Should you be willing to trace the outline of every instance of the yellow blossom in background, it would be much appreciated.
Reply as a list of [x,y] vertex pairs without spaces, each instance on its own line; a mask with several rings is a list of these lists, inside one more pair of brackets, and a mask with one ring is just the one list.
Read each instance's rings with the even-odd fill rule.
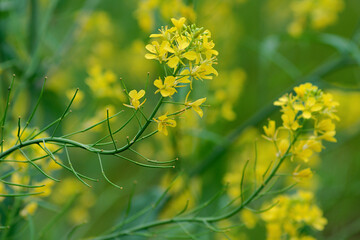
[[188,19],[192,22],[194,22],[196,15],[192,5],[187,5],[181,0],[140,0],[136,11],[135,16],[141,29],[146,32],[149,32],[153,30],[157,16],[160,12],[160,17],[163,19],[169,19],[175,16],[182,16]]
[[[0,194],[6,194],[7,193],[6,190],[5,183],[4,185],[1,181],[0,183]],[[5,198],[4,197],[0,197],[0,202],[2,202]]]
[[27,204],[20,212],[20,216],[25,217],[29,215],[34,215],[34,214],[38,207],[38,204],[35,202],[31,202]]
[[38,189],[42,192],[44,193],[42,193],[37,196],[45,197],[49,196],[51,194],[53,185],[54,185],[55,181],[51,179],[50,179],[47,178],[42,181],[37,183],[39,185],[45,185],[42,187]]
[[289,34],[296,37],[300,36],[305,30],[308,24],[312,29],[319,30],[323,29],[335,23],[338,19],[338,15],[343,9],[345,4],[343,0],[292,0],[290,8],[293,16],[293,21],[289,24],[288,29]]
[[[84,93],[81,91],[79,89],[74,100],[72,104],[73,107],[77,108],[81,106],[82,104],[82,102],[84,98]],[[77,89],[70,89],[66,91],[66,97],[68,98],[69,102],[73,97],[76,90]]]
[[162,133],[166,136],[168,135],[168,132],[167,127],[176,127],[176,121],[172,119],[168,118],[167,113],[161,116],[156,119],[153,120],[158,123],[158,131]]
[[[105,105],[107,106],[103,107],[96,111],[96,114],[83,123],[83,127],[86,128],[87,128],[97,123],[106,119],[107,117],[107,111],[109,111],[109,113],[115,113],[117,112],[115,107],[112,105]],[[92,130],[97,131],[101,131],[104,126],[105,125],[99,125],[93,128],[92,129]]]
[[298,166],[294,171],[292,174],[294,179],[299,182],[305,179],[309,179],[312,178],[313,174],[313,173],[310,168],[307,168],[299,171],[300,166]]
[[213,121],[218,118],[222,118],[228,121],[233,121],[236,119],[237,115],[235,111],[235,105],[242,93],[243,88],[246,78],[247,78],[246,73],[243,69],[239,68],[234,69],[234,70],[226,72],[222,72],[219,76],[217,81],[211,81],[210,86],[215,95],[215,99],[208,99],[211,106],[212,111],[209,111],[210,117],[210,121]]
[[131,105],[123,104],[126,106],[131,108],[135,108],[136,110],[140,107],[145,103],[146,99],[145,99],[141,104],[139,100],[145,95],[145,91],[144,90],[140,90],[138,93],[137,90],[131,90],[129,93],[130,101]]
[[317,123],[315,127],[315,131],[319,138],[327,141],[336,142],[336,140],[334,137],[336,133],[335,129],[335,125],[329,117],[328,119],[324,119]]
[[91,189],[87,187],[75,178],[65,178],[58,184],[56,186],[51,197],[52,202],[58,205],[62,205],[66,204],[70,201],[74,201],[74,202],[67,216],[69,221],[73,224],[80,224],[88,220],[90,216],[89,209],[95,204],[96,200],[94,193],[92,193]]
[[85,80],[86,83],[89,87],[95,96],[99,97],[100,98],[113,98],[121,100],[119,101],[124,101],[125,99],[124,93],[121,89],[120,85],[117,81],[116,76],[113,72],[109,70],[105,70],[99,65],[92,65],[88,70],[89,77]]
[[310,157],[312,156],[314,152],[321,152],[322,148],[322,146],[321,142],[311,139],[307,140],[302,140],[298,142],[293,151],[294,157],[298,158],[304,161],[304,162],[308,162]]
[[255,227],[258,220],[257,217],[258,216],[251,211],[247,209],[243,209],[245,210],[242,210],[240,214],[241,214],[241,218],[243,222],[248,229],[251,229]]
[[99,11],[95,12],[90,15],[83,15],[81,18],[81,27],[80,36],[85,36],[85,34],[91,31],[101,35],[110,36],[114,31],[113,26],[107,13],[102,11]]
[[172,217],[177,214],[183,210],[187,203],[187,210],[191,210],[192,208],[196,206],[196,198],[201,188],[201,180],[198,178],[189,179],[187,176],[182,174],[175,179],[175,175],[169,172],[162,177],[160,185],[163,190],[167,189],[172,181],[174,181],[167,193],[171,196],[171,199],[166,205],[163,209],[160,214],[160,219]]
[[351,132],[359,130],[360,108],[357,104],[353,104],[360,102],[360,93],[357,91],[348,91],[332,90],[329,97],[326,98],[330,100],[328,104],[332,103],[331,99],[334,98],[339,102],[341,107],[339,108],[338,112],[339,118],[340,116],[341,121],[337,123],[337,127],[341,129],[347,129]]
[[81,206],[77,206],[70,211],[69,216],[69,220],[70,220],[72,224],[81,224],[88,221],[90,217],[90,215],[88,209]]
[[295,194],[291,195],[281,195],[272,200],[276,205],[267,211],[261,214],[261,218],[265,221],[267,232],[267,239],[281,239],[283,235],[293,239],[300,239],[306,235],[301,232],[301,229],[306,226],[311,227],[315,230],[319,231],[323,230],[324,226],[326,225],[327,221],[323,216],[322,212],[314,202],[313,196],[312,192],[299,191]]

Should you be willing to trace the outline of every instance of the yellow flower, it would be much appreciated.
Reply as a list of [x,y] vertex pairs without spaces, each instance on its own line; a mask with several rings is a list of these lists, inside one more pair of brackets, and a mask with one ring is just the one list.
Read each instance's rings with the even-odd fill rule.
[[314,86],[310,83],[305,83],[303,84],[302,84],[296,87],[294,87],[294,91],[296,92],[297,96],[300,96],[298,97],[303,98],[307,92],[312,91],[317,91],[318,89],[318,87]]
[[210,60],[212,57],[212,55],[218,56],[218,51],[212,49],[216,46],[215,45],[211,39],[211,41],[207,40],[209,39],[211,35],[209,31],[205,31],[205,34],[209,33],[208,34],[208,36],[205,35],[203,38],[203,42],[202,47],[203,47],[202,52],[205,54],[206,58],[206,59]]
[[153,41],[152,44],[149,44],[144,47],[151,53],[149,53],[145,54],[145,58],[148,59],[155,59],[159,61],[161,63],[167,59],[167,55],[168,51],[165,48],[170,44],[167,42],[163,41],[160,46],[160,44],[156,41]]
[[264,134],[263,137],[271,141],[274,140],[276,140],[276,135],[275,137],[276,129],[276,125],[275,121],[271,120],[270,120],[268,124],[268,126],[263,126],[264,132],[265,132],[265,136]]
[[327,223],[327,219],[321,216],[323,215],[323,214],[320,208],[316,206],[312,206],[314,207],[311,207],[307,218],[306,221],[306,223],[310,225],[319,231],[322,231]]
[[169,77],[165,77],[164,84],[160,78],[154,81],[154,85],[159,89],[154,93],[160,92],[163,97],[170,97],[177,92],[175,88],[176,86],[176,81],[175,77],[171,76],[167,76]]
[[273,203],[278,203],[273,208],[261,214],[262,219],[265,220],[267,232],[267,239],[300,239],[309,240],[314,238],[303,235],[302,230],[305,227],[311,227],[318,231],[322,231],[327,222],[318,206],[314,204],[312,192],[300,191],[293,195],[281,195],[273,199]]
[[323,104],[316,102],[318,101],[314,98],[316,97],[310,97],[306,100],[305,104],[294,104],[294,109],[298,111],[302,111],[302,117],[305,119],[309,119],[312,117],[312,113],[320,111],[323,107]]
[[[218,52],[213,49],[215,45],[211,38],[211,34],[209,30],[205,30],[202,28],[198,28],[194,25],[189,26],[185,26],[186,18],[183,17],[179,19],[172,18],[171,19],[175,27],[169,29],[166,27],[162,27],[159,34],[151,34],[150,37],[160,38],[160,41],[155,41],[145,47],[150,53],[146,54],[145,58],[159,60],[159,62],[166,62],[167,65],[175,71],[179,66],[179,64],[190,68],[188,75],[196,76],[200,79],[211,79],[210,73],[217,75],[217,71],[212,66],[212,64],[216,63]],[[197,64],[193,68],[191,64]]]
[[[152,34],[151,33],[150,38],[162,38],[162,39],[167,41],[171,41],[173,32],[177,31],[175,27],[168,29],[168,28],[166,25],[165,27],[161,27],[161,29],[159,29],[160,33],[158,34]],[[169,43],[167,42],[166,42],[167,44]]]
[[184,87],[177,84],[182,83],[187,83],[191,82],[189,80],[185,78],[181,78],[177,79],[175,77],[171,76],[167,76],[166,78],[165,76],[164,84],[160,78],[154,81],[154,85],[159,89],[154,93],[160,92],[163,97],[170,97],[177,92],[175,88],[178,87]]
[[335,128],[335,124],[330,120],[332,119],[325,119],[316,124],[315,128],[315,132],[316,134],[320,134],[322,135],[318,136],[318,139],[321,139],[332,142],[336,142],[336,140],[334,137],[336,133]]
[[140,90],[138,93],[136,90],[131,90],[129,93],[130,101],[131,105],[124,104],[124,106],[131,108],[135,108],[136,110],[143,105],[146,101],[146,98],[141,104],[139,100],[145,95],[145,91],[144,90]]
[[313,174],[313,173],[310,168],[307,168],[300,171],[298,171],[300,167],[299,165],[294,171],[292,174],[294,178],[296,181],[300,181],[306,179],[312,178]]
[[190,43],[190,40],[186,37],[182,36],[184,37],[179,37],[175,40],[173,45],[171,47],[168,43],[168,45],[166,45],[165,50],[173,54],[173,55],[168,58],[168,60],[167,65],[171,68],[177,69],[176,68],[180,62],[184,65],[186,65],[182,62],[182,58],[185,58],[189,60],[195,60],[196,56],[196,53],[194,57],[194,53],[190,51],[188,53],[186,50]]
[[200,65],[196,66],[193,66],[190,62],[189,67],[189,69],[186,69],[181,72],[181,75],[190,77],[196,80],[202,80],[206,79],[209,80],[213,78],[212,74],[216,76],[218,76],[218,72],[213,68],[211,64],[207,63],[209,64],[204,63]]
[[253,212],[247,209],[245,209],[241,211],[241,217],[243,221],[243,222],[247,228],[251,229],[255,227],[257,221],[257,217],[256,216]]
[[52,180],[47,178],[37,184],[40,185],[44,185],[44,186],[40,188],[40,189],[42,193],[37,196],[40,196],[45,197],[49,196],[52,192],[52,186],[53,186],[55,182]]
[[289,141],[286,139],[282,139],[279,144],[278,147],[279,151],[277,155],[279,156],[277,157],[282,157],[287,151],[290,145]]
[[168,134],[167,126],[172,127],[176,127],[176,121],[168,118],[167,113],[161,116],[156,119],[153,120],[158,123],[158,131],[163,133],[166,137]]
[[299,158],[303,160],[304,162],[308,162],[309,158],[312,156],[313,152],[320,152],[322,148],[322,145],[320,141],[317,141],[313,139],[308,139],[310,140],[303,140],[299,141],[298,145],[295,147],[294,151],[294,155]]
[[200,105],[204,103],[206,100],[206,98],[202,98],[197,100],[193,102],[189,102],[188,99],[188,97],[191,91],[189,91],[186,97],[185,102],[185,106],[189,106],[201,117],[203,116],[203,112],[201,108],[200,109]]
[[20,212],[20,216],[25,217],[29,215],[33,215],[37,209],[38,205],[36,202],[31,202],[27,204]]
[[95,64],[88,69],[89,77],[85,80],[86,84],[90,87],[95,96],[103,98],[113,97],[114,98],[119,98],[120,100],[124,100],[124,96],[122,90],[121,92],[120,87],[116,81],[116,76],[112,71],[108,70],[104,71],[102,67],[103,66],[97,65],[99,64]]
[[290,109],[286,109],[281,117],[283,121],[283,126],[288,129],[295,131],[300,127],[300,125],[296,119],[296,115],[294,111]]
[[283,106],[289,103],[289,99],[288,95],[285,95],[281,97],[276,101],[274,103],[275,106]]
[[314,29],[320,30],[334,23],[338,18],[338,13],[343,9],[344,5],[344,1],[342,0],[293,0],[291,6],[291,10],[294,16],[293,20],[290,24],[288,28],[289,33],[295,37],[301,35],[306,26],[304,26],[308,23],[310,23],[310,26]]
[[177,29],[180,32],[184,25],[186,21],[186,18],[184,17],[182,17],[178,20],[174,18],[171,18],[171,20],[173,24]]

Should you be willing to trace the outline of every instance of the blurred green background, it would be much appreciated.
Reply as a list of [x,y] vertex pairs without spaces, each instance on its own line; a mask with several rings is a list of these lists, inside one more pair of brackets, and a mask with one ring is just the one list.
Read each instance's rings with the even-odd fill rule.
[[[154,61],[145,60],[145,45],[150,42],[149,35],[156,32],[160,26],[169,25],[171,17],[186,17],[189,21],[210,30],[215,44],[215,49],[219,52],[217,69],[220,75],[212,80],[197,84],[196,96],[208,98],[204,117],[200,119],[189,112],[190,120],[180,121],[178,127],[167,137],[155,135],[152,139],[137,145],[136,149],[151,159],[168,160],[176,157],[180,158],[174,170],[143,168],[116,158],[104,158],[104,169],[110,179],[125,189],[118,190],[103,180],[96,156],[80,150],[71,150],[74,165],[79,172],[100,179],[91,189],[84,187],[72,176],[64,171],[59,172],[59,179],[71,179],[54,186],[52,195],[44,199],[38,212],[34,217],[35,226],[39,227],[65,204],[76,191],[80,194],[61,220],[46,233],[47,239],[58,239],[79,223],[73,239],[100,234],[122,218],[130,195],[134,192],[132,211],[136,212],[158,197],[178,171],[183,171],[183,181],[191,185],[174,204],[183,203],[188,199],[197,203],[204,201],[217,192],[225,183],[224,177],[234,163],[241,165],[248,159],[253,158],[253,144],[256,139],[261,140],[262,127],[268,118],[280,119],[278,109],[271,106],[272,102],[301,82],[308,81],[331,93],[340,104],[339,113],[341,120],[337,126],[337,143],[326,144],[318,164],[313,167],[315,173],[314,182],[303,187],[314,191],[319,205],[328,221],[324,231],[316,234],[318,239],[360,239],[360,209],[358,205],[360,197],[360,153],[358,149],[360,141],[360,48],[360,0],[321,1],[324,11],[320,17],[310,11],[302,14],[296,0],[227,0],[221,1],[189,0],[103,1],[95,0],[63,1],[49,0],[0,0],[0,113],[5,105],[5,96],[13,74],[16,74],[14,97],[9,117],[12,123],[6,132],[16,129],[18,116],[28,116],[38,97],[45,75],[47,79],[44,96],[31,127],[43,127],[61,115],[75,90],[79,88],[80,92],[72,107],[72,112],[64,121],[59,132],[65,134],[83,128],[106,118],[106,107],[113,114],[125,108],[126,99],[121,89],[119,78],[123,79],[129,89],[143,89],[149,74],[152,83],[163,71]],[[254,229],[239,228],[235,239],[265,239],[264,223],[259,222]],[[90,144],[107,133],[107,127],[103,126],[74,138]],[[173,206],[164,206],[159,212],[153,211],[148,218],[170,214]],[[131,136],[136,132],[130,127],[116,137],[119,142],[126,143],[126,136]],[[125,121],[129,114],[125,113],[111,121],[115,128]],[[151,84],[146,105],[154,105],[156,98],[150,93],[156,89]],[[258,151],[267,157],[266,148],[259,143]],[[128,157],[139,157],[129,153]]]

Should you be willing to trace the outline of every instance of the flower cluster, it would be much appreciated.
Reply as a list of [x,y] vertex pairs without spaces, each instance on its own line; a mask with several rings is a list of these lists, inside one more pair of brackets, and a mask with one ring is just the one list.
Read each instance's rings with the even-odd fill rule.
[[[297,158],[307,162],[314,152],[319,152],[323,149],[322,140],[333,142],[337,141],[334,137],[336,132],[335,127],[334,120],[339,120],[338,116],[335,114],[338,103],[334,101],[331,94],[323,92],[315,86],[310,83],[306,83],[294,88],[295,96],[291,93],[285,95],[278,100],[274,102],[274,105],[281,106],[282,116],[282,126],[276,128],[276,122],[269,119],[268,126],[264,126],[265,138],[270,141],[274,142],[278,151],[278,156],[283,156],[287,151],[291,143],[290,140],[297,135],[302,134],[302,137],[292,144],[288,153],[292,155],[292,158]],[[290,135],[279,137],[279,130],[286,130]]]
[[158,39],[161,41],[154,41],[146,46],[146,49],[150,52],[144,56],[148,59],[153,59],[157,60],[161,63],[165,63],[176,72],[179,70],[179,66],[183,67],[180,78],[186,77],[190,80],[195,79],[212,79],[212,75],[218,75],[217,71],[212,66],[216,61],[217,51],[213,49],[215,45],[211,39],[211,34],[209,30],[205,30],[202,28],[198,28],[194,25],[185,25],[186,19],[181,17],[179,20],[172,18],[171,20],[174,26],[170,28],[166,27],[162,27],[159,34],[153,34],[149,37]]
[[281,195],[274,199],[272,203],[277,204],[269,210],[261,214],[261,218],[266,222],[267,235],[267,239],[283,239],[287,235],[289,239],[308,240],[314,240],[315,238],[304,234],[301,230],[305,227],[310,227],[319,231],[323,230],[327,222],[327,221],[323,216],[321,209],[314,203],[314,197],[312,192],[299,191],[293,195]]
[[[150,37],[159,39],[150,44],[146,45],[146,49],[150,52],[145,55],[145,58],[156,60],[166,68],[170,68],[173,73],[162,78],[160,77],[152,82],[157,89],[154,94],[161,93],[160,105],[164,98],[170,98],[178,92],[177,88],[190,88],[183,103],[174,103],[185,106],[180,111],[170,114],[166,113],[157,118],[153,118],[153,121],[158,123],[158,131],[163,133],[164,135],[168,135],[167,127],[176,127],[176,121],[168,117],[180,114],[189,109],[193,109],[202,118],[203,112],[200,106],[206,101],[206,97],[193,101],[188,100],[193,87],[192,83],[194,79],[197,80],[212,79],[214,75],[219,75],[212,65],[216,63],[218,52],[213,49],[215,45],[211,39],[211,35],[210,31],[198,28],[194,25],[185,25],[186,19],[183,17],[179,19],[172,18],[173,27],[170,28],[166,26],[161,28],[159,34],[151,34]],[[124,104],[126,106],[138,110],[145,102],[140,103],[140,99],[145,96],[145,90],[138,91],[133,90],[129,92],[130,105]]]
[[305,27],[308,20],[309,20],[312,28],[315,29],[322,29],[332,24],[337,21],[338,16],[339,12],[343,10],[344,6],[343,0],[296,0],[292,2],[291,9],[294,15],[294,19],[288,28],[289,33],[293,36],[297,36],[301,35]]

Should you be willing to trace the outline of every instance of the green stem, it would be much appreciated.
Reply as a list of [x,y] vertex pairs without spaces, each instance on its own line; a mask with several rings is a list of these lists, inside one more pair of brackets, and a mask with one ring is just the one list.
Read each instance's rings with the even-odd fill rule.
[[134,234],[132,233],[145,230],[155,227],[169,224],[185,222],[188,223],[195,222],[205,224],[203,223],[208,223],[217,222],[222,220],[227,219],[233,216],[239,212],[252,202],[270,182],[276,174],[278,170],[284,161],[288,156],[290,150],[297,139],[297,135],[296,135],[284,155],[280,158],[278,162],[273,168],[268,176],[260,186],[243,202],[239,206],[235,208],[231,211],[222,215],[217,216],[213,217],[197,217],[175,218],[160,220],[144,224],[129,229],[125,231],[120,232],[116,232],[108,235],[95,238],[91,238],[97,240],[101,240],[110,239],[122,236]]
[[12,229],[13,222],[21,205],[21,199],[15,197],[14,202],[7,216],[5,225],[10,227],[8,228],[3,230],[1,236],[1,240],[5,240],[9,238],[8,237],[9,233]]
[[[272,103],[265,106],[259,111],[252,116],[247,120],[236,128],[229,134],[226,137],[222,143],[214,147],[200,164],[196,167],[190,172],[190,176],[194,176],[198,175],[202,173],[211,166],[217,161],[221,159],[227,151],[237,139],[244,130],[251,126],[257,125],[264,119],[265,119],[277,109]],[[286,93],[291,92],[294,87],[302,83],[309,82],[317,82],[323,77],[337,70],[350,65],[356,64],[356,62],[347,55],[340,56],[342,57],[334,59],[328,61],[316,69],[310,74],[306,76],[282,93],[271,102],[273,102]]]
[[22,142],[22,144],[15,145],[0,154],[0,159],[2,159],[13,152],[24,147],[35,144],[43,143],[43,142],[47,143],[51,142],[56,143],[67,144],[84,149],[90,152],[97,153],[104,155],[112,155],[123,152],[131,147],[134,143],[138,141],[141,136],[147,128],[152,121],[160,107],[164,98],[161,97],[149,118],[143,126],[131,141],[122,147],[117,149],[109,150],[105,150],[96,148],[76,141],[69,139],[58,137],[48,137],[30,140]]
[[1,147],[1,153],[3,152],[4,136],[5,133],[4,132],[5,125],[7,114],[8,108],[10,104],[10,100],[11,90],[12,90],[15,78],[15,74],[14,74],[10,85],[8,89],[8,95],[7,99],[4,113],[1,125],[1,139],[0,143]]

